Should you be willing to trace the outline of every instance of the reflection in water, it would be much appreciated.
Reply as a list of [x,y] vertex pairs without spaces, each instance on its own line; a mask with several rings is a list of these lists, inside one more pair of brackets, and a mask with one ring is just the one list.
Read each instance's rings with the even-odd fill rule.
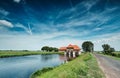
[[61,55],[54,54],[52,55],[36,55],[24,56],[14,57],[4,58],[0,58],[0,78],[29,78],[30,75],[34,72],[39,69],[42,69],[44,67],[50,67],[57,66],[63,63],[64,61],[64,59],[60,59],[59,56]]
[[42,55],[41,58],[42,60],[40,61],[50,61],[48,60],[55,58],[53,56],[49,55]]
[[58,57],[62,60],[64,60],[64,63],[68,63],[68,61],[70,61],[79,56],[77,55],[76,57],[70,56],[69,58],[69,55],[61,55]]

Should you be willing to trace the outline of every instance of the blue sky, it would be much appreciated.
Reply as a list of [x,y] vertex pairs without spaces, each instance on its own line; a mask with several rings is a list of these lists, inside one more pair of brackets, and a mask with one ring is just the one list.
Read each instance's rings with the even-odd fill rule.
[[69,44],[76,44],[80,46],[81,48],[81,44],[85,41],[91,41],[93,42],[95,46],[95,50],[102,50],[102,49],[101,45],[107,43],[109,44],[117,50],[120,50],[120,4],[120,0],[0,0],[0,49],[5,50],[9,50],[11,49],[16,50],[21,50],[25,49],[32,50],[39,50],[41,47],[46,45],[56,47],[66,46]]

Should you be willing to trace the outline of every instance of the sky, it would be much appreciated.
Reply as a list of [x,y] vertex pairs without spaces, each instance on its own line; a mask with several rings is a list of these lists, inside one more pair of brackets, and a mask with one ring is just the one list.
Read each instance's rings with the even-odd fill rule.
[[55,47],[60,48],[58,47],[66,46],[70,44],[74,44],[81,46],[84,41],[92,41],[94,44],[94,50],[99,51],[103,50],[101,46],[103,44],[108,44],[116,50],[120,50],[120,0],[0,0],[0,49],[3,50],[39,50],[43,46],[48,46]]

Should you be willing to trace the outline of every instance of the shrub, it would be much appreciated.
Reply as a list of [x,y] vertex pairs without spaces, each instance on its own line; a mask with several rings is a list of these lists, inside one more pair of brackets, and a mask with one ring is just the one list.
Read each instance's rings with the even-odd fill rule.
[[110,55],[117,57],[120,57],[120,53],[117,53],[115,52]]
[[46,67],[42,69],[37,71],[36,73],[35,71],[31,77],[32,78],[34,78],[39,75],[39,76],[44,73],[48,71],[53,70],[53,68],[51,67]]

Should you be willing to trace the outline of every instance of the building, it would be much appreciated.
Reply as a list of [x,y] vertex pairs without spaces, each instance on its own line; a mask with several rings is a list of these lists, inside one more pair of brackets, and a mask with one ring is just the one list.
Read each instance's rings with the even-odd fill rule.
[[81,54],[80,50],[82,50],[76,45],[72,45],[70,44],[66,47],[60,47],[59,51],[64,51],[64,54],[67,56],[71,57],[75,57]]

